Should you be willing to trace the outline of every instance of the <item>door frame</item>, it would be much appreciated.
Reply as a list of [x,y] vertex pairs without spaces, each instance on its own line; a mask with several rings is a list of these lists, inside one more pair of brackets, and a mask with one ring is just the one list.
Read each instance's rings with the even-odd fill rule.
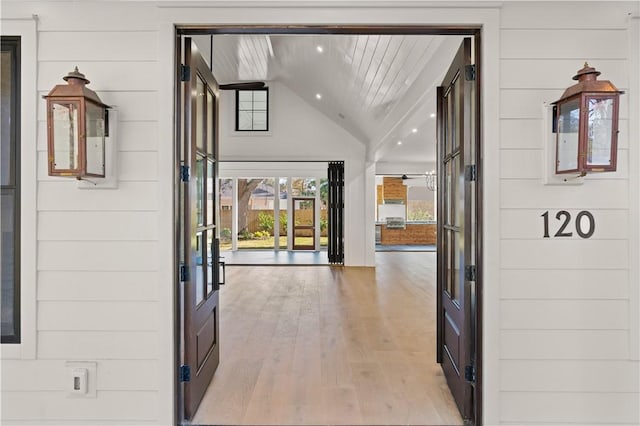
[[[475,187],[476,202],[474,212],[477,225],[474,234],[476,245],[475,255],[473,261],[477,268],[476,293],[476,304],[472,319],[476,372],[474,391],[474,417],[471,424],[482,425],[484,415],[483,406],[484,376],[483,372],[484,358],[483,338],[484,334],[484,277],[485,273],[483,253],[485,242],[483,237],[485,201],[483,197],[484,168],[482,162],[484,150],[484,123],[485,119],[483,81],[484,68],[483,57],[483,24],[443,25],[289,25],[227,25],[213,24],[181,25],[172,23],[174,47],[173,64],[173,165],[174,169],[173,182],[173,199],[174,203],[173,216],[174,229],[173,236],[173,248],[179,245],[179,226],[176,219],[180,201],[178,188],[180,184],[179,157],[181,124],[180,85],[180,69],[182,54],[180,41],[182,36],[218,34],[280,34],[287,35],[304,34],[308,35],[321,34],[346,35],[440,35],[469,36],[473,37],[472,46],[476,71],[476,95],[474,104],[476,120],[473,124],[474,138],[474,154],[477,171],[477,181]],[[176,424],[182,424],[184,411],[183,406],[184,397],[181,384],[177,379],[181,355],[181,332],[182,324],[180,316],[181,309],[180,284],[178,273],[179,256],[173,249],[173,300],[174,362],[175,369],[174,382],[175,401],[174,406],[174,417]],[[483,22],[488,18],[479,18],[474,22]],[[489,176],[493,181],[494,175]]]

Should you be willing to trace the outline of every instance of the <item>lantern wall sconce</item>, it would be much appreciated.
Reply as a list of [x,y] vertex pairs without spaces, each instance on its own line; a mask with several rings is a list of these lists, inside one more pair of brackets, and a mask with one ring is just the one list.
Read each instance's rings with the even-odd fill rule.
[[622,93],[609,81],[596,79],[601,73],[586,63],[573,78],[579,82],[566,89],[560,99],[552,103],[553,109],[553,131],[555,135],[555,174],[576,174],[583,177],[590,172],[609,172],[616,171],[617,163],[617,153],[619,98]]
[[105,181],[109,181],[106,187],[114,187],[115,175],[115,141],[112,135],[115,126],[112,122],[116,115],[109,105],[104,104],[96,93],[85,86],[91,82],[76,68],[62,79],[68,84],[56,85],[45,97],[47,104],[47,125],[48,171],[49,176],[74,177],[80,181],[88,181],[79,183],[80,187],[105,186]]

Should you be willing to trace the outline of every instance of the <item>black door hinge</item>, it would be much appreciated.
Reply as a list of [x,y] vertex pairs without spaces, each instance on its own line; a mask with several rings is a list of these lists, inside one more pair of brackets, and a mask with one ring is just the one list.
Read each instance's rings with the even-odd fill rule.
[[468,81],[475,81],[476,79],[476,67],[475,63],[470,65],[466,65],[465,68],[465,80]]
[[109,110],[107,109],[105,109],[104,114],[105,114],[104,119],[104,123],[103,125],[105,130],[104,131],[104,135],[105,137],[109,137]]
[[467,365],[464,370],[465,380],[466,381],[470,383],[474,383],[476,382],[476,378],[475,367],[471,365]]
[[180,265],[180,269],[179,276],[181,282],[185,282],[189,281],[189,270],[186,265]]
[[190,382],[191,378],[191,371],[190,366],[186,365],[180,365],[179,370],[179,381],[182,382]]
[[476,281],[477,277],[477,270],[475,265],[469,265],[465,266],[465,280],[468,281]]
[[477,166],[475,165],[469,165],[465,166],[465,180],[471,182],[473,182],[477,180]]
[[181,181],[184,182],[189,182],[190,176],[190,170],[189,166],[183,165],[181,165],[180,168],[180,173]]
[[184,82],[190,81],[191,77],[191,69],[189,66],[185,65],[181,65],[180,72],[180,80]]

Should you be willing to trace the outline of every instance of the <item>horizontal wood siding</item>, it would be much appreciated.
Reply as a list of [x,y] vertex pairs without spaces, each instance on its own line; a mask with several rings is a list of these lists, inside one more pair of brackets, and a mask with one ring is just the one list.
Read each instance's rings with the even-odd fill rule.
[[[158,401],[157,392],[153,391],[98,391],[96,398],[85,398],[80,405],[77,399],[67,398],[67,393],[63,391],[55,392],[51,391],[3,392],[3,419],[8,421],[23,420],[40,420],[48,423],[69,425],[69,420],[87,425],[87,419],[101,419],[97,424],[110,420],[118,424],[136,424],[140,421],[155,421]],[[27,414],[22,407],[31,407]]]
[[[159,259],[158,179],[158,128],[160,73],[158,69],[158,38],[155,6],[111,3],[107,7],[87,4],[62,5],[14,4],[13,8],[28,16],[38,14],[37,195],[37,354],[35,360],[7,360],[2,364],[2,420],[14,422],[72,424],[159,424],[159,394],[170,390],[160,388],[164,373],[159,369],[160,347]],[[118,110],[117,156],[118,188],[105,190],[79,189],[76,180],[50,177],[47,172],[47,133],[44,95],[56,84],[65,84],[62,78],[76,66],[91,82],[88,87],[97,92],[103,101]],[[95,381],[97,398],[67,398],[71,383],[70,368],[64,364],[68,361],[92,361],[97,363]]]
[[[506,4],[501,11],[500,76],[500,262],[502,270],[500,276],[500,419],[503,424],[638,424],[639,364],[629,360],[630,302],[630,261],[629,243],[630,223],[629,202],[630,183],[629,172],[630,146],[637,146],[637,135],[629,135],[629,94],[621,97],[618,169],[615,173],[589,174],[582,185],[558,186],[543,185],[544,164],[548,130],[543,128],[544,105],[559,98],[564,89],[575,83],[570,79],[586,60],[621,89],[629,86],[629,38],[625,6],[593,3],[580,4],[580,19],[576,19],[576,3]],[[593,214],[596,226],[592,237],[584,240],[576,233],[574,218],[585,209]],[[554,217],[559,210],[567,210],[573,218],[567,229],[573,236],[553,239],[560,224]],[[551,238],[543,238],[543,215],[549,211]]]
[[48,270],[38,272],[38,279],[37,296],[39,301],[156,301],[158,297],[157,278],[157,272],[153,271],[58,271]]
[[[66,391],[65,384],[68,383],[69,371],[64,361],[54,360],[20,361],[9,360],[3,362],[4,367],[2,381],[3,392],[10,391],[31,391],[35,389],[42,391]],[[97,371],[97,381],[96,385],[98,391],[153,391],[157,390],[158,383],[157,376],[159,372],[157,362],[150,360],[102,360]]]
[[[558,392],[636,392],[639,384],[640,373],[638,364],[631,364],[627,361],[577,360],[503,360],[501,364],[501,385],[503,391]],[[526,370],[526,374],[521,373]]]
[[538,425],[547,423],[560,424],[599,425],[637,425],[640,420],[637,407],[638,401],[637,393],[601,392],[546,392],[510,392],[502,395],[501,416],[504,421],[522,425],[522,418],[526,418],[528,423]]

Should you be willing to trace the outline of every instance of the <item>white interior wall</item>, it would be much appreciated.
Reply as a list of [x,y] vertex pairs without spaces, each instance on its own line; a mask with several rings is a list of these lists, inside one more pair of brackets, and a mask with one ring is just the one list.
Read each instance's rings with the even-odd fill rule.
[[[362,176],[365,162],[365,145],[306,102],[284,85],[277,82],[269,82],[269,132],[238,132],[234,131],[235,109],[235,91],[221,91],[220,130],[220,156],[222,161],[345,161],[345,266],[373,266],[373,246],[364,245],[367,224],[373,225],[373,216],[365,208],[365,183]],[[283,176],[291,176],[292,171],[282,170]],[[314,171],[316,166],[309,163],[309,171]],[[297,163],[295,167],[301,167],[305,163]],[[325,167],[323,176],[327,176]]]

